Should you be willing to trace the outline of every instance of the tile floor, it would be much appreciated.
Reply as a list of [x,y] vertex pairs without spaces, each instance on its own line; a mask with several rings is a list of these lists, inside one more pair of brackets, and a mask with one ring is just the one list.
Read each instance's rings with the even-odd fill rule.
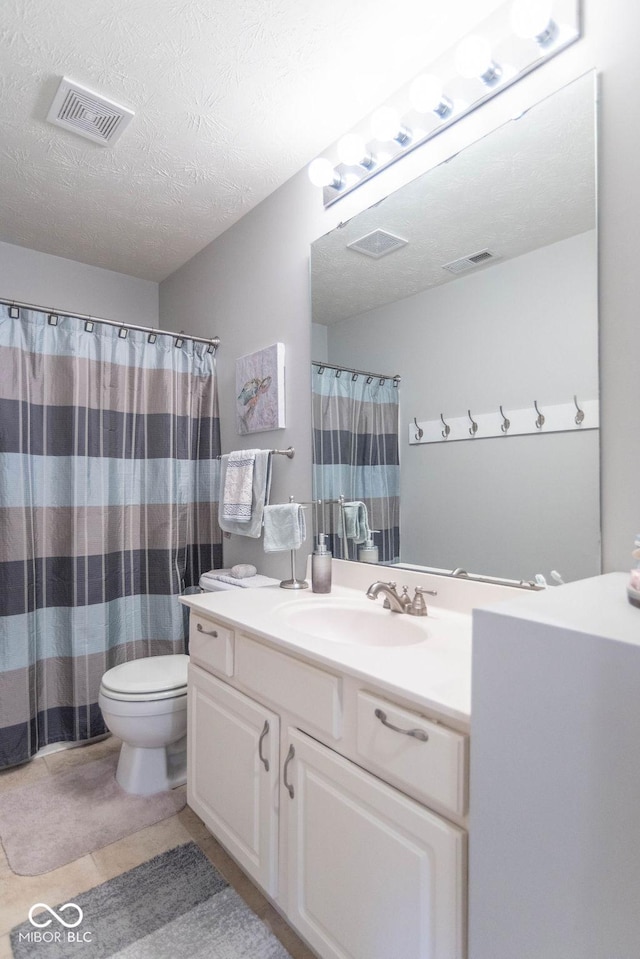
[[[210,860],[249,905],[263,920],[295,959],[316,959],[315,955],[303,944],[284,920],[211,835],[201,819],[187,805],[179,813],[42,876],[26,877],[15,875],[10,868],[0,844],[0,959],[12,959],[9,933],[12,927],[26,920],[30,906],[36,902],[61,903],[146,861],[160,853],[191,840],[196,842]],[[3,791],[39,780],[77,764],[101,758],[119,747],[119,741],[112,737],[90,745],[51,753],[22,766],[0,773],[0,803]]]

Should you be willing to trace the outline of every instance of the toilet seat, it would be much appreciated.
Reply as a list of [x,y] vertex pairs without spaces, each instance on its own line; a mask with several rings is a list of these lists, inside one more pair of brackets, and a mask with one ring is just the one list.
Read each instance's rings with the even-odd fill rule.
[[182,653],[144,658],[123,663],[110,669],[103,675],[100,692],[108,699],[126,702],[143,702],[179,698],[187,694],[187,668],[190,658]]

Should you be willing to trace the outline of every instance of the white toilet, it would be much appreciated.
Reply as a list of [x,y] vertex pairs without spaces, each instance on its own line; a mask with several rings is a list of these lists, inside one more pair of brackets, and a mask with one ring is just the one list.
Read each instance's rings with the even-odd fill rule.
[[187,682],[188,655],[176,654],[142,658],[121,664],[107,671],[102,678],[98,701],[105,722],[110,731],[123,741],[116,774],[117,781],[126,792],[141,795],[148,795],[175,787],[186,782]]

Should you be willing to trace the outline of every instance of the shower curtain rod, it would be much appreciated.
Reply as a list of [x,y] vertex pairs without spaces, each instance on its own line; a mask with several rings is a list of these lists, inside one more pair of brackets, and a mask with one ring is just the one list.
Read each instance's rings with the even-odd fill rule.
[[355,375],[361,375],[369,377],[373,379],[388,379],[393,380],[396,385],[400,383],[401,379],[401,374],[395,374],[392,375],[349,368],[342,365],[338,365],[327,362],[312,360],[312,365],[319,366],[319,373],[323,372],[326,367],[337,371],[349,373]]
[[167,331],[156,328],[142,326],[135,324],[85,314],[81,314],[42,306],[14,300],[0,299],[0,303],[7,306],[28,309],[46,313],[55,316],[66,316],[121,328],[128,330],[132,330],[149,334],[169,336],[177,339],[203,343],[213,347],[214,354],[220,344],[220,337],[206,338],[196,336],[182,332]]

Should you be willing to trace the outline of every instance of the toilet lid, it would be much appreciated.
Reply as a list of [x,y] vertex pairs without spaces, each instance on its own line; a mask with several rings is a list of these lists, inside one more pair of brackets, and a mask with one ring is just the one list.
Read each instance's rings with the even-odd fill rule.
[[120,693],[139,694],[167,692],[186,686],[189,657],[183,654],[176,654],[141,658],[118,665],[107,671],[102,678],[102,686],[107,690]]

